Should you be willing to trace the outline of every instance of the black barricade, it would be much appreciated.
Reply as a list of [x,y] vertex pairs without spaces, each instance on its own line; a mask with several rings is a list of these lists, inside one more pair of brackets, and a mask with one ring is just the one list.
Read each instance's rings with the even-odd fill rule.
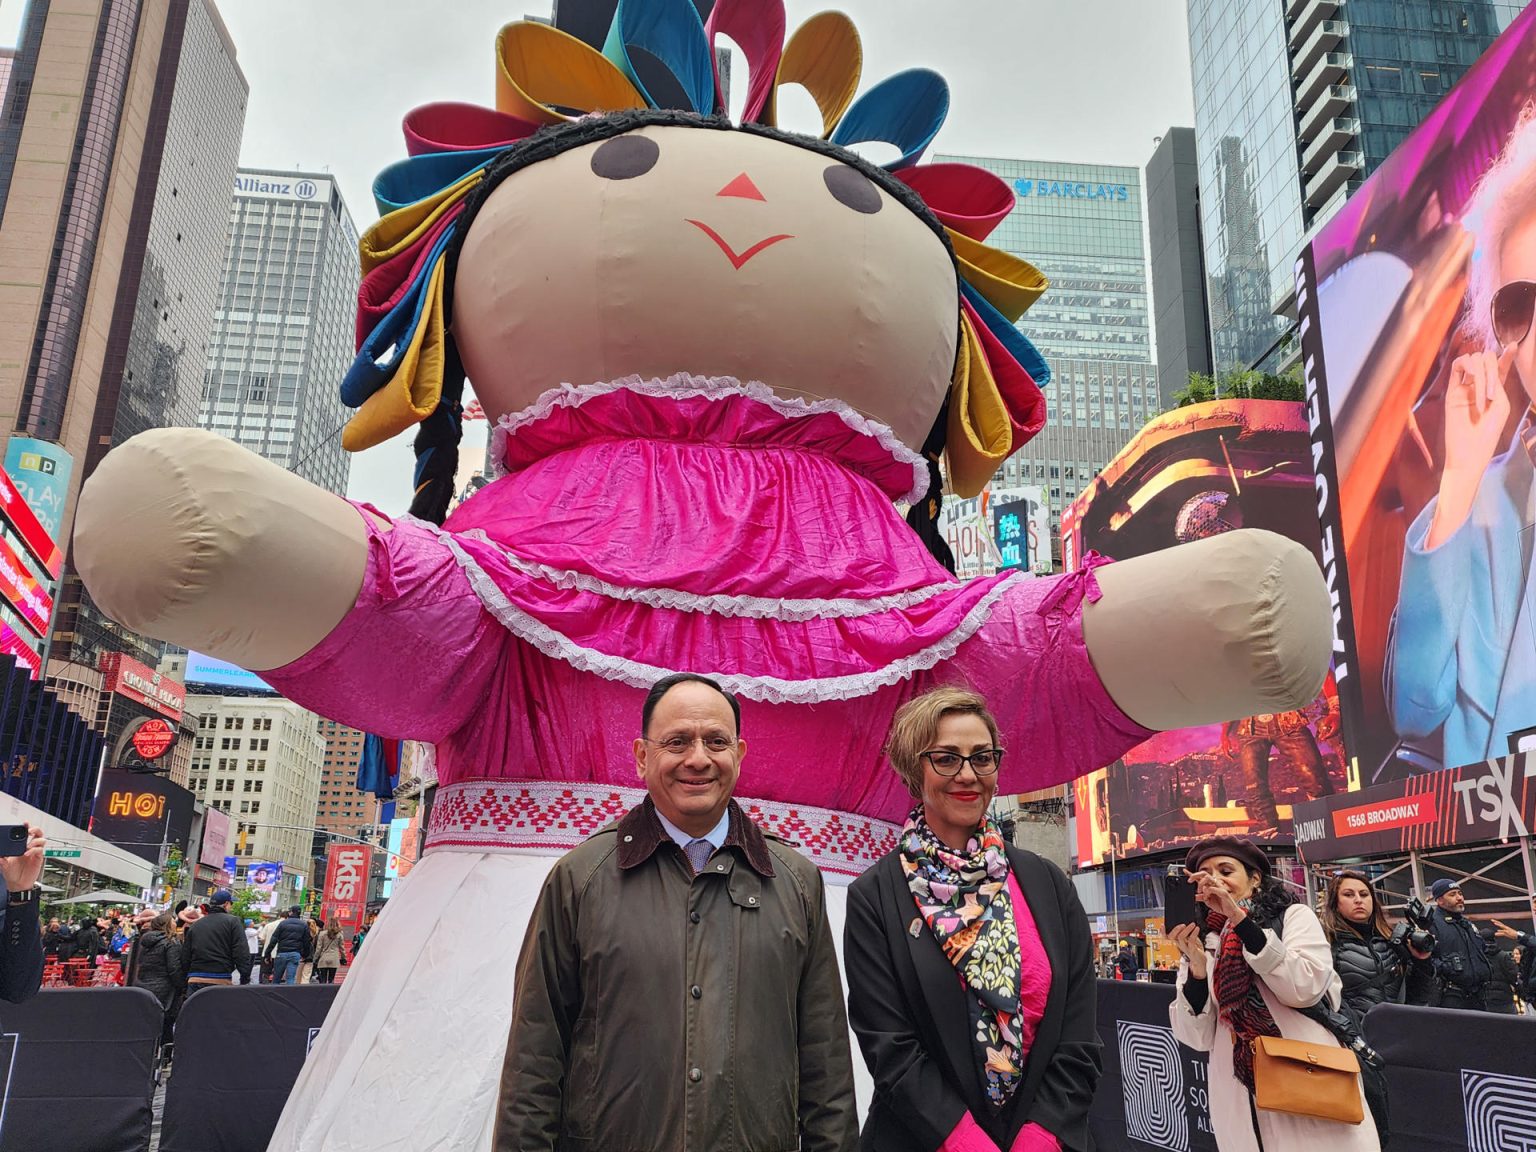
[[0,1110],[0,1152],[37,1152],[42,1149],[68,1149],[72,1152],[145,1152],[151,1137],[154,1059],[162,1025],[162,1012],[156,997],[142,989],[91,989],[44,990],[22,1004],[0,1004],[0,1082],[5,1088]]
[[256,1152],[265,1149],[312,1042],[340,988],[336,985],[313,984],[288,986],[207,987],[188,997],[176,1024],[174,1068],[169,1082],[162,1126],[161,1152]]
[[1106,980],[1098,982],[1098,1029],[1103,1047],[1104,1072],[1090,1113],[1091,1132],[1098,1152],[1144,1152],[1147,1148],[1177,1152],[1216,1152],[1207,1110],[1207,1057],[1176,1042],[1170,1029],[1169,1012],[1175,990],[1170,985]]
[[1384,1005],[1366,1015],[1366,1039],[1387,1060],[1394,1148],[1400,1142],[1422,1152],[1500,1152],[1507,1149],[1536,1149],[1536,1018]]

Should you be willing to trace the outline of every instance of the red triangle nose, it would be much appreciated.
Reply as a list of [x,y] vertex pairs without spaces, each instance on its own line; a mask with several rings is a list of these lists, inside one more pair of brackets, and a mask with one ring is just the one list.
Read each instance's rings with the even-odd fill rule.
[[737,197],[765,201],[765,197],[746,173],[742,172],[734,178],[716,194],[720,197]]

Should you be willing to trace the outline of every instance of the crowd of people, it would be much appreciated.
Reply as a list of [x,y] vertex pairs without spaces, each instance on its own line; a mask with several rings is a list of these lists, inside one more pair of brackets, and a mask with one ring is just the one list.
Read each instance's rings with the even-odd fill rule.
[[167,910],[146,909],[131,915],[113,911],[101,917],[85,917],[76,923],[53,917],[41,937],[45,961],[83,959],[92,967],[110,960],[122,965],[122,984],[146,988],[158,999],[164,1012],[161,1059],[169,1064],[175,1020],[188,993],[209,985],[335,983],[339,971],[354,959],[367,933],[366,925],[348,940],[337,921],[326,924],[317,916],[306,917],[296,905],[282,915],[240,920],[231,911],[233,892],[221,888],[202,904],[183,902]]

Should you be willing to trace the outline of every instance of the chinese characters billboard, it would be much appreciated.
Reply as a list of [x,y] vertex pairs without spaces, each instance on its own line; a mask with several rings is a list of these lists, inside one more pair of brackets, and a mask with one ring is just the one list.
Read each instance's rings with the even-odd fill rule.
[[1352,752],[1365,785],[1510,755],[1536,723],[1536,608],[1531,581],[1536,431],[1531,412],[1536,387],[1536,125],[1536,10],[1527,9],[1313,240],[1296,265],[1297,304],[1327,582],[1335,597],[1335,667]]
[[[1062,514],[1063,564],[1076,569],[1089,551],[1123,560],[1240,528],[1260,528],[1286,535],[1319,553],[1306,413],[1301,402],[1234,399],[1184,406],[1152,419]],[[1234,722],[1156,734],[1111,766],[1074,781],[1078,862],[1085,865],[1176,847],[1215,834],[1240,834],[1271,842],[1289,843],[1296,802],[1348,789],[1348,770],[1339,731],[1338,699],[1331,677],[1318,699],[1298,711],[1243,718]]]
[[1032,574],[1049,574],[1052,569],[1048,509],[1041,489],[1036,486],[987,486],[977,498],[961,499],[952,496],[945,499],[940,510],[940,530],[956,561],[956,576],[966,579],[1012,569]]

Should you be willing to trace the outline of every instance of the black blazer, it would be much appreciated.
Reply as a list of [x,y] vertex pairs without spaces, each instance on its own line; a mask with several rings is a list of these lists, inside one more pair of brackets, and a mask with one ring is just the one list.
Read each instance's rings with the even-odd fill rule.
[[919,915],[895,851],[858,878],[849,888],[844,945],[850,1020],[875,1084],[875,1094],[861,1138],[863,1152],[935,1152],[968,1111],[1004,1152],[1031,1120],[1053,1134],[1067,1152],[1091,1152],[1088,1113],[1102,1068],[1096,1026],[1096,987],[1089,923],[1073,888],[1058,868],[1030,852],[1010,847],[1007,855],[1050,962],[1052,980],[1044,1014],[1024,1067],[1024,1077],[1008,1104],[996,1113],[987,1099],[970,1034],[970,1008],[956,971]]
[[0,931],[0,1000],[18,1004],[30,998],[39,990],[44,964],[37,899],[11,908],[4,903],[9,897],[0,884],[0,914],[3,918],[3,927]]

